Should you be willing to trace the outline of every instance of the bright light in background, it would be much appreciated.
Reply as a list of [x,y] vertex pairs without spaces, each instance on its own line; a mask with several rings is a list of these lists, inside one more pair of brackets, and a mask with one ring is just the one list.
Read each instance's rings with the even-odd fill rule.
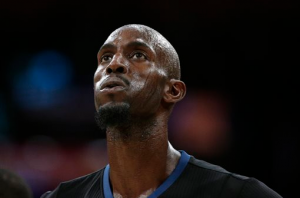
[[14,99],[16,100],[17,104],[26,109],[48,108],[52,106],[61,102],[62,98],[56,97],[58,92],[62,91],[70,84],[72,77],[73,73],[71,63],[67,57],[60,53],[56,51],[52,50],[48,50],[39,53],[32,57],[28,64],[27,68],[24,73],[17,74],[14,80]]
[[189,91],[185,99],[174,107],[174,112],[170,119],[170,138],[175,146],[185,150],[190,153],[199,155],[212,157],[221,154],[228,149],[230,142],[230,131],[231,127],[230,123],[229,106],[226,100],[222,95],[213,92]]

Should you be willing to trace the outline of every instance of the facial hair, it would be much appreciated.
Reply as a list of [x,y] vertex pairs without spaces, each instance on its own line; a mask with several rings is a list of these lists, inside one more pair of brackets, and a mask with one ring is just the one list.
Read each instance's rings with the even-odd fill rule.
[[95,113],[95,119],[97,124],[100,129],[100,130],[104,130],[108,127],[114,127],[127,126],[125,125],[129,123],[130,114],[129,109],[130,109],[130,105],[127,103],[121,103],[117,104],[110,104],[104,105],[99,108],[98,112]]
[[[130,114],[129,110],[131,106],[127,103],[118,103],[120,104],[109,105],[105,105],[100,107],[98,112],[95,113],[95,119],[97,124],[100,129],[100,131],[105,133],[109,133],[109,141],[143,141],[149,138],[152,134],[151,129],[157,124],[152,121],[141,119],[133,119]],[[114,128],[112,127],[123,128],[119,131],[117,130],[115,131],[107,130],[108,127]],[[135,128],[143,129],[136,133],[132,133],[135,131]]]

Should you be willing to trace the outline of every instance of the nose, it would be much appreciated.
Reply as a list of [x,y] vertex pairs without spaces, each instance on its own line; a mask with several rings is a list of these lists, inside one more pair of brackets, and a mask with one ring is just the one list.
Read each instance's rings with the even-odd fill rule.
[[123,74],[127,73],[128,70],[126,65],[125,62],[126,61],[124,57],[122,56],[124,55],[119,54],[115,54],[112,60],[108,66],[107,65],[106,72],[109,74],[114,73],[118,73]]

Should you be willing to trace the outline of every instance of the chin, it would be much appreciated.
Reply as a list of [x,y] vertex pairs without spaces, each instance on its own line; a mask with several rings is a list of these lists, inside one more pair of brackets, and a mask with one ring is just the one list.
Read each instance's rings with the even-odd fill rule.
[[109,102],[99,107],[98,112],[96,112],[95,118],[98,125],[101,129],[104,129],[108,127],[113,127],[125,125],[129,120],[130,114],[129,112],[130,106],[128,103],[122,102]]

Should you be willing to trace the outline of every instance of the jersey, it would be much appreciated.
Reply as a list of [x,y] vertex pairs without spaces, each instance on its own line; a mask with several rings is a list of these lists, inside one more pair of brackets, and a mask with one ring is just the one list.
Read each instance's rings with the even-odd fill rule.
[[[180,151],[181,155],[180,159],[176,167],[172,173],[148,198],[282,198],[280,195],[260,181],[256,179],[229,172],[221,167],[195,158],[195,157],[189,155],[184,151]],[[113,198],[113,194],[110,186],[109,177],[109,164],[106,167],[88,175],[80,177],[71,181],[63,182],[52,192],[47,192],[40,197],[43,198]]]

